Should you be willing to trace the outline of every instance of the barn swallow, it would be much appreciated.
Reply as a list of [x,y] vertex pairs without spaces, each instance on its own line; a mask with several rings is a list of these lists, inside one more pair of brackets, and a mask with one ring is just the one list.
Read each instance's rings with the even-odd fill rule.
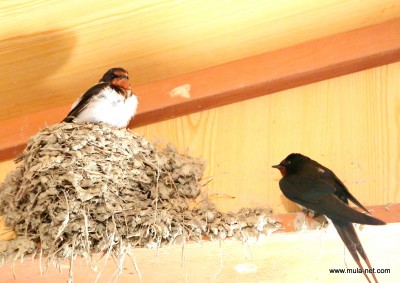
[[94,123],[101,122],[117,128],[125,128],[135,114],[137,108],[138,102],[136,95],[132,93],[129,79],[128,72],[122,68],[112,68],[105,73],[98,83],[85,92],[80,98],[78,98],[72,106],[72,109],[63,121],[69,123],[74,121],[79,122],[90,122]]
[[[284,195],[290,200],[302,206],[325,215],[326,217],[330,218],[338,233],[357,264],[363,271],[364,275],[369,282],[371,282],[364,270],[360,261],[359,255],[363,258],[369,269],[373,269],[358,237],[354,228],[353,223],[373,225],[384,225],[386,223],[369,215],[367,209],[351,194],[347,188],[332,171],[313,160],[307,157],[297,153],[292,153],[277,165],[271,167],[281,170],[282,178],[279,183],[280,188]],[[349,206],[349,200],[367,213],[367,214],[362,213],[354,209]],[[375,282],[378,282],[374,273],[372,273]]]

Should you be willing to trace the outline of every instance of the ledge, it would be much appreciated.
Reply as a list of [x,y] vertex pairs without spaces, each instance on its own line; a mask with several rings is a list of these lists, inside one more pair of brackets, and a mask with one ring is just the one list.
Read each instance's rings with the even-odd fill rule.
[[[288,89],[390,63],[400,61],[400,18],[384,23],[319,39],[283,49],[270,52],[218,66],[134,87],[134,91],[139,97],[140,105],[137,115],[129,127],[135,127],[240,101]],[[62,120],[69,110],[69,105],[0,122],[0,160],[10,159],[16,156],[24,147],[28,138],[37,132],[43,125],[56,123]],[[172,90],[184,85],[190,85],[190,92],[174,96]]]
[[[282,222],[285,229],[252,243],[243,244],[233,240],[226,240],[220,243],[205,241],[201,243],[187,243],[184,247],[174,246],[157,250],[151,250],[140,248],[135,249],[134,255],[141,277],[140,282],[195,282],[349,282],[364,282],[363,274],[329,274],[329,268],[346,268],[344,260],[350,269],[357,267],[348,252],[344,253],[344,246],[332,225],[326,229],[313,230],[291,233],[296,212],[277,216]],[[400,203],[389,206],[376,206],[368,207],[373,215],[391,223],[385,226],[365,226],[357,231],[373,267],[390,269],[390,274],[377,274],[379,282],[399,282],[400,274],[396,257],[400,252],[400,242],[398,238],[400,231],[400,223],[392,223],[400,221]],[[61,275],[55,267],[50,267],[46,274],[40,275],[39,267],[40,263],[38,257],[31,261],[28,256],[23,263],[15,262],[15,281],[13,277],[12,267],[7,262],[1,268],[2,274],[0,282],[66,282],[68,278],[68,269],[64,269]],[[74,267],[74,282],[94,282],[97,274],[89,268],[82,260],[76,259]],[[116,282],[134,282],[139,281],[139,276],[135,269],[132,260],[126,258],[122,274]],[[99,282],[107,282],[112,278],[116,268],[115,262],[111,258],[103,271]],[[308,219],[309,224],[314,220]]]

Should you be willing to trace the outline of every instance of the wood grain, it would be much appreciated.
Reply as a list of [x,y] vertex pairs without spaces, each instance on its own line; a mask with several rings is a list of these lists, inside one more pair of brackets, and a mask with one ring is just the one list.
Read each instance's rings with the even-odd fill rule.
[[[278,187],[279,171],[270,167],[292,152],[300,152],[309,156],[331,169],[342,179],[357,198],[365,205],[373,205],[400,202],[400,79],[400,63],[396,63],[324,81],[266,96],[253,99],[137,128],[133,130],[151,140],[160,140],[171,143],[183,151],[187,149],[192,155],[204,157],[207,165],[205,177],[213,180],[207,187],[208,193],[222,210],[234,210],[244,206],[269,206],[277,213],[297,211],[297,207],[283,197]],[[0,175],[4,176],[14,165],[10,161],[0,166]]]
[[[400,19],[377,25],[324,38],[302,44],[214,67],[136,87],[135,92],[139,94],[140,105],[138,113],[130,126],[143,125],[243,100],[318,81],[400,60]],[[10,158],[21,150],[28,137],[35,133],[45,122],[50,124],[59,122],[63,119],[70,106],[57,108],[0,122],[0,134],[3,138],[0,142],[0,159]],[[188,97],[178,97],[169,95],[172,90],[183,86],[189,86]]]
[[[151,250],[140,248],[135,249],[133,253],[141,278],[135,270],[133,263],[129,258],[125,259],[122,275],[118,278],[117,282],[201,282],[296,282],[300,283],[323,282],[364,282],[363,274],[331,274],[328,269],[335,268],[357,268],[349,253],[344,253],[344,246],[333,227],[329,226],[327,230],[306,231],[299,233],[273,234],[254,243],[243,244],[237,241],[190,243],[183,247],[173,246],[157,250]],[[400,223],[383,226],[365,226],[361,231],[357,231],[373,267],[377,269],[390,269],[390,273],[376,275],[380,283],[391,283],[400,281],[397,256],[400,252],[400,242],[398,238],[400,231]],[[31,260],[28,256],[23,263],[17,261],[14,268],[16,276],[14,280],[12,269],[9,263],[5,263],[1,270],[0,282],[13,282],[17,283],[34,282],[66,282],[68,278],[67,260],[61,275],[56,268],[51,266],[46,274],[41,276],[39,269],[40,264],[38,259]],[[97,274],[91,270],[81,259],[76,258],[74,269],[74,282],[94,282]],[[101,275],[99,282],[111,282],[116,268],[114,260],[109,260]]]
[[297,207],[283,197],[278,187],[279,171],[271,167],[292,152],[300,152],[318,161],[334,171],[347,185],[357,198],[365,205],[396,203],[400,201],[400,115],[400,63],[389,65],[261,97],[134,129],[135,131],[151,140],[162,139],[175,145],[182,150],[188,149],[193,155],[203,156],[207,163],[207,171],[205,176],[213,179],[208,188],[209,194],[213,196],[219,207],[225,210],[236,209],[245,205],[257,206],[262,205],[270,206],[278,213],[297,210]]
[[[140,112],[130,125],[144,125],[166,119],[240,101],[315,82],[390,63],[400,61],[400,18],[392,21],[316,40],[232,62],[222,65],[141,86],[137,87],[137,92],[140,96],[141,105]],[[177,98],[168,94],[177,87],[186,85],[191,86],[189,97],[181,97]]]
[[260,1],[256,0],[242,1],[221,0],[187,1],[182,0],[120,1],[42,1],[0,1],[0,72],[2,76],[0,82],[0,120],[6,120],[70,104],[91,85],[110,67],[121,66],[129,70],[134,84],[139,85],[207,68],[316,39],[384,22],[400,17],[400,2],[396,0],[354,0],[340,1],[336,0]]

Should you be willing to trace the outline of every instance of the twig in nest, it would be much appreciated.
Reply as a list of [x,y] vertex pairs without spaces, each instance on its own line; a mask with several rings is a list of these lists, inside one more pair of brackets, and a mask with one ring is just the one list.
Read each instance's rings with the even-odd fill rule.
[[[108,259],[113,249],[113,245],[111,244],[110,244],[106,254],[104,260],[105,261],[101,269],[98,273],[96,279],[94,283],[97,283],[102,273],[105,268],[108,261]],[[112,238],[112,242],[114,240],[113,236]],[[99,262],[100,264],[100,261]]]
[[73,281],[73,269],[75,252],[75,244],[77,236],[76,233],[73,237],[72,242],[72,248],[70,260],[69,272],[69,276],[68,283],[72,283]]
[[43,275],[42,260],[43,253],[43,249],[41,248],[40,247],[39,262],[39,267],[40,275]]
[[210,194],[209,196],[210,200],[212,198],[227,198],[234,199],[237,197],[226,194],[222,193],[212,193],[214,194]]
[[89,266],[90,264],[91,268],[93,268],[92,261],[91,251],[90,246],[89,235],[88,226],[88,215],[87,217],[85,206],[82,212],[83,212],[84,222],[84,226],[85,244],[87,254],[87,258],[89,262]]
[[67,226],[70,218],[69,219],[70,213],[69,207],[67,194],[63,189],[64,197],[65,195],[66,207],[66,216],[62,224],[59,228],[58,232],[54,240],[54,244],[56,241],[61,235]]
[[202,187],[205,187],[215,179],[212,178],[203,184],[202,183]]
[[116,255],[118,261],[117,264],[117,268],[114,273],[112,277],[113,278],[114,278],[113,282],[117,282],[116,281],[122,272],[123,268],[123,265],[125,258],[127,246],[124,246],[121,240],[120,242],[119,249],[117,254]]
[[152,224],[155,224],[157,219],[157,209],[158,205],[159,191],[159,187],[160,169],[159,159],[157,156],[157,167],[156,184],[156,196],[154,201],[155,201],[154,219],[154,223]]
[[139,278],[140,281],[142,278],[139,268],[137,263],[136,258],[133,253],[132,250],[133,249],[131,246],[130,248],[127,252],[128,255],[132,261],[133,264],[136,272]]

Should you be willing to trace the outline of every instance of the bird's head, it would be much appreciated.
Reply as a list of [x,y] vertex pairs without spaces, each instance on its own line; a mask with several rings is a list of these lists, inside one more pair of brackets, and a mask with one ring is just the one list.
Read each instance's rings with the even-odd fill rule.
[[131,91],[131,85],[130,85],[128,72],[124,69],[119,67],[117,68],[113,68],[108,70],[103,76],[99,82],[102,82],[111,83],[112,85],[120,87],[126,91]]
[[287,175],[289,173],[295,173],[299,170],[300,166],[304,162],[305,162],[310,159],[309,158],[301,154],[297,153],[293,153],[289,155],[277,165],[271,166],[274,168],[278,169],[281,173],[283,177]]

